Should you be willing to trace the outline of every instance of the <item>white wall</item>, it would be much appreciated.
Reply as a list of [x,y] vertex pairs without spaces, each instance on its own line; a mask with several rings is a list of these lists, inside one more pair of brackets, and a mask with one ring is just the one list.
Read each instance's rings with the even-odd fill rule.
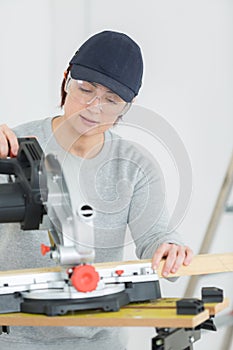
[[[142,47],[145,63],[145,74],[142,89],[137,103],[160,114],[176,129],[184,143],[191,159],[193,171],[193,195],[189,210],[179,229],[184,239],[197,253],[204,235],[230,156],[233,144],[233,107],[232,103],[233,89],[233,24],[232,20],[233,4],[231,0],[149,0],[145,1],[125,0],[112,1],[106,0],[1,0],[0,5],[0,101],[0,123],[7,123],[12,126],[27,121],[59,113],[59,87],[64,69],[75,51],[88,36],[98,31],[109,29],[126,32],[136,40]],[[215,240],[209,252],[227,252],[233,250],[233,240],[232,231],[233,225],[232,214],[224,215]],[[204,285],[215,285],[223,288],[227,296],[232,298],[233,282],[229,275],[208,276],[202,279],[195,295],[200,296],[200,287]],[[154,335],[153,329],[133,329],[128,350],[144,348],[150,349],[149,337]],[[208,348],[222,350],[224,330],[219,330],[217,334],[205,334],[194,348],[200,350]],[[181,279],[174,284],[162,281],[163,296],[181,296],[188,279]],[[134,257],[132,244],[126,250],[126,258]],[[173,174],[168,179],[170,189]]]

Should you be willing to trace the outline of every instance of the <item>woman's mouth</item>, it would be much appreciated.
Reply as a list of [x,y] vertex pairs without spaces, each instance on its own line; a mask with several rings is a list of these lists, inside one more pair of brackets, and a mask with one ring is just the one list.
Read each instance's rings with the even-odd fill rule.
[[84,115],[80,115],[80,117],[83,123],[89,126],[94,126],[98,124],[100,123],[97,121],[92,120],[83,116]]

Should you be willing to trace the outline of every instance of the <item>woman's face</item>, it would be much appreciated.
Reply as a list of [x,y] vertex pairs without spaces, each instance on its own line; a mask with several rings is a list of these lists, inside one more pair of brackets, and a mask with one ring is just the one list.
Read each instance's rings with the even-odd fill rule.
[[84,81],[70,79],[66,87],[67,94],[64,106],[64,116],[67,122],[75,129],[78,134],[84,134],[87,136],[103,133],[108,129],[112,127],[117,120],[119,116],[123,114],[128,104],[117,95],[107,88],[101,85]]

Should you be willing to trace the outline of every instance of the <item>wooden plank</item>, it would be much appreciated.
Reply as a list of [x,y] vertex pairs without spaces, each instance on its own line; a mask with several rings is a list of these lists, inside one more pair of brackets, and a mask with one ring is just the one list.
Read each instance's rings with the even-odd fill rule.
[[230,301],[227,297],[222,303],[205,303],[205,309],[207,309],[208,310],[210,315],[213,316],[222,311],[230,305]]
[[35,274],[55,272],[61,272],[61,270],[62,270],[60,266],[57,266],[55,267],[36,268],[20,269],[12,270],[0,271],[0,277],[8,275],[7,276],[23,274],[30,274],[35,273]]
[[[175,277],[186,276],[207,274],[229,272],[233,272],[233,253],[227,253],[223,254],[203,254],[194,256],[193,260],[189,266],[181,266],[179,270],[175,274],[171,274],[167,277]],[[0,271],[0,276],[25,273],[29,273],[59,272],[60,272],[62,268],[58,266],[56,267],[52,267],[32,269],[4,271]],[[98,269],[105,268],[114,268],[120,265],[129,264],[151,263],[150,258],[145,260],[137,260],[129,261],[113,262],[97,263],[93,265]],[[158,271],[158,276],[162,277],[161,273],[164,263],[164,259],[160,264]]]
[[[181,266],[178,271],[174,274],[170,274],[170,276],[183,276],[202,275],[215,273],[232,272],[233,270],[233,253],[228,253],[226,254],[206,254],[198,255],[194,256],[193,260],[189,266]],[[162,267],[161,264],[158,272],[161,277],[161,271]]]
[[0,317],[0,325],[11,326],[72,326],[105,327],[161,327],[192,328],[197,326],[209,318],[209,312],[206,310],[197,315],[177,315],[175,309],[157,309],[123,308],[117,312],[108,312],[94,311],[76,312],[75,314],[62,316],[56,316],[50,317],[43,315],[21,313],[1,314]]
[[[223,254],[208,254],[196,255],[189,266],[181,266],[175,274],[171,274],[167,277],[175,277],[196,275],[209,274],[214,273],[229,272],[233,272],[233,253],[227,253]],[[149,262],[152,261],[148,259],[146,260],[141,260],[121,262],[116,262],[104,263],[94,264],[97,269],[111,267],[113,268],[119,265],[128,264],[136,264]],[[164,259],[160,264],[158,271],[158,276],[163,277],[161,273],[164,263]]]

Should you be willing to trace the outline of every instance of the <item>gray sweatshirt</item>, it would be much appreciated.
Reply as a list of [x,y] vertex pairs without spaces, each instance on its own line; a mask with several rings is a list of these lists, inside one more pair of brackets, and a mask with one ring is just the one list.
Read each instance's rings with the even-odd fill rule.
[[[136,247],[136,254],[139,259],[151,258],[156,249],[164,242],[182,244],[177,232],[167,233],[168,217],[165,202],[165,190],[163,180],[158,165],[143,149],[127,141],[110,131],[105,132],[105,140],[102,149],[94,158],[84,159],[66,152],[57,142],[52,130],[52,117],[20,125],[13,130],[18,137],[33,135],[37,137],[40,144],[46,154],[55,152],[61,163],[70,193],[72,205],[75,209],[82,203],[88,203],[92,205],[96,213],[94,221],[95,253],[95,262],[112,261],[122,261],[126,229],[128,227]],[[0,335],[0,349],[34,350],[38,349],[55,350],[63,349],[70,350],[78,349],[83,350],[105,349],[120,350],[126,349],[126,340],[123,332],[118,328],[76,327],[11,327],[10,335]],[[1,270],[8,270],[41,267],[55,265],[48,256],[42,257],[40,253],[40,243],[49,244],[47,231],[42,229],[35,231],[21,231],[18,224],[0,224],[0,262]]]

